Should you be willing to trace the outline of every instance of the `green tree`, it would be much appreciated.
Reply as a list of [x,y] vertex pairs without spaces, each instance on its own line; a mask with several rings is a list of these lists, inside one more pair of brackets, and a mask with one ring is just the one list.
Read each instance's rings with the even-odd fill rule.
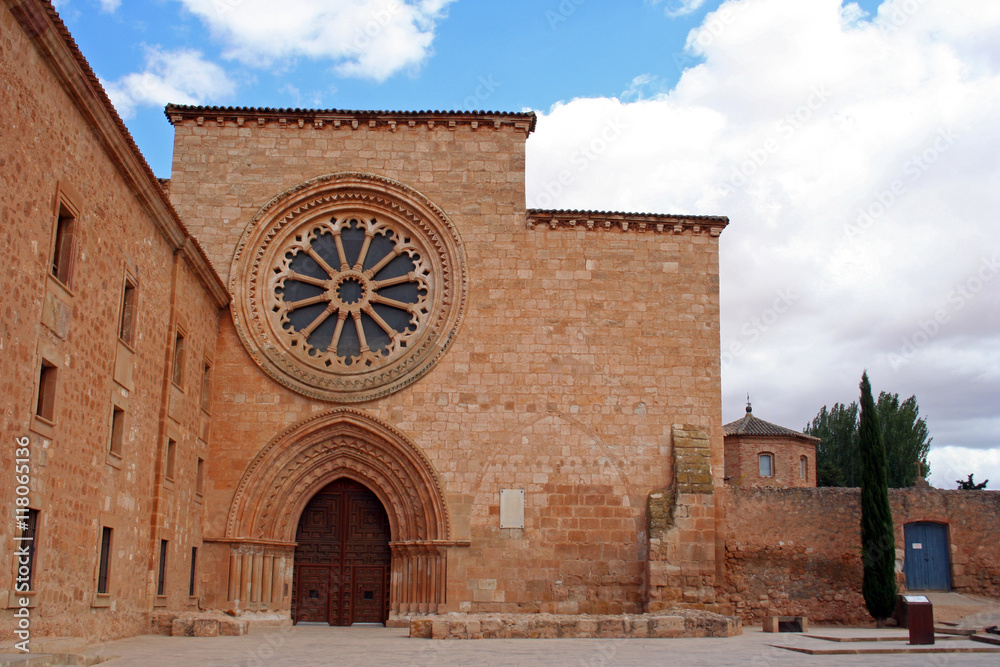
[[888,473],[888,483],[890,488],[911,487],[917,478],[918,470],[921,477],[926,477],[929,472],[927,461],[931,440],[928,436],[928,432],[925,419],[919,417],[919,409],[914,395],[900,402],[898,395],[880,391],[877,408],[889,464]]
[[982,483],[976,484],[973,479],[973,474],[969,474],[967,480],[956,480],[959,490],[984,490],[989,482],[989,478]]
[[862,470],[861,487],[861,540],[863,571],[862,591],[867,610],[881,628],[894,611],[897,595],[894,566],[895,556],[894,530],[888,494],[888,476],[885,446],[877,408],[871,393],[871,388],[867,372],[864,371],[860,385],[861,394],[858,439]]
[[857,432],[858,406],[855,401],[848,405],[835,403],[829,412],[825,405],[803,432],[821,439],[817,447],[817,486],[838,486],[857,487],[860,483],[860,464]]
[[[914,395],[900,402],[898,395],[882,391],[879,396],[876,408],[878,413],[887,456],[889,488],[912,487],[918,473],[925,478],[929,473],[927,458],[931,441],[925,419],[919,417],[919,407]],[[817,486],[860,486],[861,474],[861,460],[858,447],[859,407],[857,401],[847,405],[836,402],[829,411],[825,405],[805,429],[805,433],[821,439],[817,447]]]

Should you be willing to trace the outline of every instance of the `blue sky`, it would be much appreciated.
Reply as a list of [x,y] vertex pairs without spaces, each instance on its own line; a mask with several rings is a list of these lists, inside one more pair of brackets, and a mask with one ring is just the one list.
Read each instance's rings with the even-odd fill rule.
[[172,131],[161,111],[166,102],[252,106],[419,110],[444,109],[535,110],[539,126],[527,143],[528,206],[728,215],[732,221],[721,240],[721,277],[724,420],[741,417],[747,391],[760,418],[799,429],[825,404],[855,400],[861,371],[867,367],[875,389],[916,395],[933,437],[931,482],[948,488],[971,471],[1000,485],[1000,204],[1000,3],[977,0],[893,0],[846,3],[841,0],[572,0],[487,2],[466,0],[153,0],[63,0],[56,5],[158,176],[169,177]]

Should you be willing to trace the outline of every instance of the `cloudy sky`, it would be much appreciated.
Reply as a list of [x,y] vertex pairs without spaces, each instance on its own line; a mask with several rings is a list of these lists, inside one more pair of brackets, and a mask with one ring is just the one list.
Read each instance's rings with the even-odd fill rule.
[[1000,3],[993,0],[728,0],[328,0],[154,0],[62,0],[57,6],[158,175],[169,176],[172,132],[161,111],[166,102],[252,106],[389,109],[530,109],[539,114],[538,129],[528,142],[528,206],[728,215],[732,222],[721,238],[723,386],[724,420],[739,418],[749,391],[756,416],[799,430],[825,405],[855,400],[861,371],[867,367],[875,389],[916,396],[933,437],[931,483],[951,488],[970,472],[1000,488],[1000,40]]

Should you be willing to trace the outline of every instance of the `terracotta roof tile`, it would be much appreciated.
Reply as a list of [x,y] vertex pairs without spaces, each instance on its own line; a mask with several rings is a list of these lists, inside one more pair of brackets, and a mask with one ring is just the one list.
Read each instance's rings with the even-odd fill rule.
[[726,436],[735,435],[796,437],[818,442],[819,439],[794,430],[779,426],[756,417],[749,410],[743,418],[724,425],[724,432]]

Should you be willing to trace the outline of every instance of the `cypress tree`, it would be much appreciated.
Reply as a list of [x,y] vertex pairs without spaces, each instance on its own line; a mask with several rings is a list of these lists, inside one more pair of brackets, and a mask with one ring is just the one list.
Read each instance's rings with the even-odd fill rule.
[[889,503],[886,452],[876,406],[872,396],[870,383],[865,370],[860,384],[861,396],[859,434],[859,447],[862,466],[861,475],[861,529],[863,574],[862,591],[867,609],[880,628],[884,626],[884,621],[892,615],[896,604],[897,592],[895,580],[895,546],[893,522]]

